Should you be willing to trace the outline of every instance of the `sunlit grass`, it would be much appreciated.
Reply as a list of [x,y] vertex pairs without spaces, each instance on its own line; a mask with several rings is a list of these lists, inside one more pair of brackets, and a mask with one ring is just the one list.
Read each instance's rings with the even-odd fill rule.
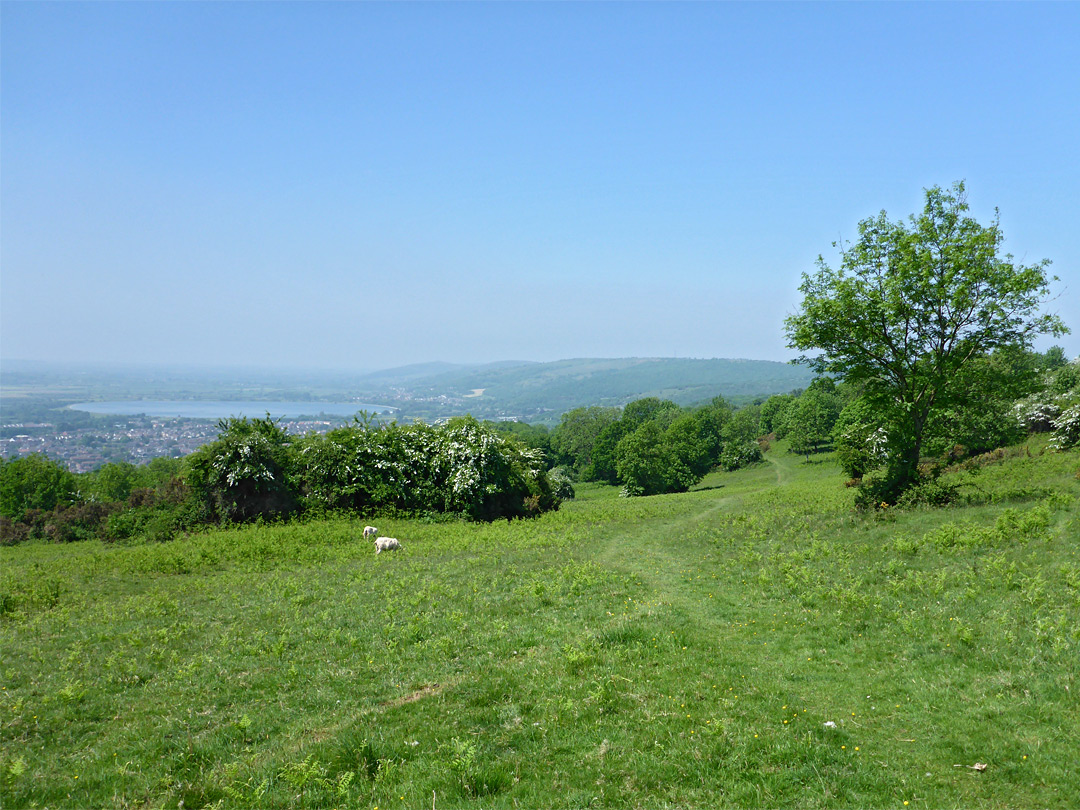
[[169,543],[111,547],[97,543],[0,548],[2,796],[4,807],[425,807],[601,806],[1022,807],[1080,805],[1077,666],[1080,645],[1079,456],[1043,453],[1036,442],[1030,451],[974,473],[957,473],[970,506],[856,515],[853,496],[827,458],[809,463],[776,447],[765,464],[735,473],[709,475],[693,493],[640,499],[621,499],[614,488],[580,485],[578,500],[536,520],[480,524],[383,521],[382,534],[402,539],[403,550],[377,556],[352,519],[213,531]]

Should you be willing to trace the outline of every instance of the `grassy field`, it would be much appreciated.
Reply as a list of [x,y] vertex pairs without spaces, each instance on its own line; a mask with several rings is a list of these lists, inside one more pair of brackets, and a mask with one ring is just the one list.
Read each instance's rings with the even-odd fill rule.
[[1080,455],[1044,453],[1037,441],[978,471],[952,474],[972,501],[963,507],[858,515],[834,465],[773,450],[763,466],[710,477],[695,492],[626,501],[610,488],[581,486],[577,500],[535,521],[486,525],[386,521],[381,533],[402,539],[403,550],[377,556],[359,537],[363,521],[346,519],[215,531],[165,544],[28,546],[0,549],[0,738],[2,807],[356,807],[381,810],[470,807],[1080,807]]

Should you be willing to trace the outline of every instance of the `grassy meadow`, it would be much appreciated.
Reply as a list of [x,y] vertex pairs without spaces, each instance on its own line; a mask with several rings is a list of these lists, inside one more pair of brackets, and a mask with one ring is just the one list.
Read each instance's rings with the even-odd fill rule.
[[790,807],[1080,807],[1080,455],[1048,453],[1036,438],[975,471],[948,475],[968,498],[963,507],[855,514],[853,496],[827,455],[807,462],[777,446],[755,468],[711,476],[690,493],[625,500],[614,487],[580,486],[577,499],[535,520],[486,524],[377,521],[383,535],[401,538],[403,550],[376,556],[359,535],[365,521],[348,518],[215,530],[162,544],[30,544],[0,549],[0,806],[17,807],[261,808]]

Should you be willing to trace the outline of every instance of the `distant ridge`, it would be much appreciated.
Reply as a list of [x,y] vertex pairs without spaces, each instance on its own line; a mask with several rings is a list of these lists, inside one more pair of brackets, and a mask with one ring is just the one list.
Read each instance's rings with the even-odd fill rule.
[[[393,369],[359,379],[360,386],[371,385],[373,395],[382,387],[404,383],[417,400],[442,400],[479,416],[549,420],[572,408],[591,405],[620,406],[641,397],[655,396],[672,400],[683,406],[699,403],[721,395],[738,403],[807,386],[814,376],[808,369],[781,362],[739,359],[643,358],[578,358],[548,362],[505,362],[467,366],[437,363]],[[435,373],[424,374],[425,368]]]
[[507,361],[479,364],[428,362],[361,374],[320,370],[194,369],[159,367],[109,369],[26,363],[5,364],[0,394],[6,402],[28,397],[49,398],[62,405],[80,401],[129,399],[166,400],[358,402],[390,407],[400,420],[435,420],[468,413],[484,419],[506,419],[555,424],[564,412],[582,406],[620,406],[649,395],[692,406],[722,395],[736,406],[808,386],[814,375],[804,367],[773,361],[737,359],[639,358],[576,358],[549,362]]
[[427,377],[436,376],[440,374],[466,370],[475,367],[467,364],[457,364],[439,361],[413,364],[381,370],[365,374],[358,378],[360,382],[410,381]]

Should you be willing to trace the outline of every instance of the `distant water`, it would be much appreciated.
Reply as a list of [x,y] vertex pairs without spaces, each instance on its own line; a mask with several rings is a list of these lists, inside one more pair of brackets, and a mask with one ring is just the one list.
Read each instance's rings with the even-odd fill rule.
[[178,417],[204,419],[220,419],[232,417],[262,418],[269,412],[273,418],[296,418],[302,416],[314,416],[321,413],[339,417],[351,417],[361,410],[380,413],[397,410],[387,406],[359,403],[320,402],[248,401],[163,401],[130,400],[124,401],[88,402],[70,405],[70,409],[105,415],[141,415],[162,418]]

